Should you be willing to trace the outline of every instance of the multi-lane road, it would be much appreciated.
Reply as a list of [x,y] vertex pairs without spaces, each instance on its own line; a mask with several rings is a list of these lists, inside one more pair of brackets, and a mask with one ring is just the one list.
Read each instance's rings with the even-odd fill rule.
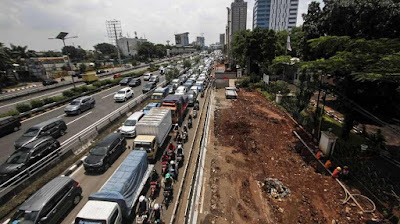
[[[113,97],[114,93],[123,87],[118,85],[94,94],[93,95],[96,101],[96,107],[83,113],[78,116],[65,116],[64,110],[64,106],[49,111],[23,121],[20,130],[0,138],[0,144],[2,147],[0,157],[0,163],[3,163],[14,150],[14,141],[22,135],[26,130],[34,125],[56,117],[61,117],[66,123],[68,128],[66,134],[58,139],[61,143],[69,138],[73,136],[103,117],[127,103],[128,101],[124,103],[115,103]],[[142,94],[142,86],[146,83],[141,76],[142,81],[142,85],[134,88],[134,98]],[[165,81],[165,76],[160,76],[160,82]],[[153,74],[159,74],[159,72],[155,72]]]

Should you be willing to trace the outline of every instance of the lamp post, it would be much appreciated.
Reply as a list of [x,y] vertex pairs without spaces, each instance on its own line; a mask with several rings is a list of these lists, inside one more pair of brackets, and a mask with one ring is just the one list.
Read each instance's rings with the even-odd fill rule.
[[[64,48],[65,47],[66,47],[65,43],[65,39],[79,38],[77,37],[79,36],[66,37],[68,34],[67,32],[61,32],[54,38],[47,38],[50,39],[58,39],[62,40]],[[67,72],[72,75],[71,76],[74,88],[76,88],[76,87],[73,74],[68,72],[72,71],[71,61],[70,60],[69,54],[70,53],[66,52],[67,53],[68,67]]]

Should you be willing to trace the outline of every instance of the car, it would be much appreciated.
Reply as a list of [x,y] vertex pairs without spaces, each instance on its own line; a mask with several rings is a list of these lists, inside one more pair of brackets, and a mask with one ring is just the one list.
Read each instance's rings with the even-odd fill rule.
[[159,78],[158,75],[152,75],[149,80],[149,82],[153,82],[158,83],[159,82]]
[[125,86],[129,84],[128,83],[133,79],[130,77],[126,77],[122,79],[119,83],[121,86]]
[[175,90],[175,86],[171,84],[172,85],[167,85],[168,89],[169,87],[169,92],[168,93],[170,94],[174,94]]
[[128,84],[129,87],[134,87],[142,85],[141,84],[141,79],[139,78],[135,79],[132,79]]
[[97,70],[96,73],[97,74],[107,73],[109,71],[103,70]]
[[178,86],[183,84],[180,79],[173,79],[172,82],[171,82],[174,87],[175,90]]
[[190,89],[194,82],[190,80],[186,81],[183,85],[184,86],[188,89]]
[[120,73],[117,73],[113,75],[113,79],[116,79],[121,77]]
[[43,86],[46,86],[56,84],[59,82],[53,79],[46,79],[42,81]]
[[199,91],[202,92],[204,89],[204,83],[205,85],[204,81],[195,81],[197,82],[193,85],[197,86]]
[[143,74],[143,80],[145,81],[149,81],[149,80],[152,75],[153,74],[149,72],[145,72],[147,73]]
[[134,95],[133,91],[130,87],[126,87],[122,89],[117,92],[116,93],[114,96],[114,101],[117,102],[124,102],[128,99],[132,98]]
[[0,167],[0,182],[3,183],[17,174],[40,160],[50,153],[56,150],[60,147],[60,143],[57,140],[50,136],[43,136],[45,137],[40,137],[30,142],[25,144],[9,156],[7,160]]
[[199,88],[195,85],[191,87],[190,90],[193,90],[196,94],[197,96],[199,93]]
[[3,136],[12,132],[18,131],[20,129],[21,123],[20,118],[19,118],[16,116],[6,116],[8,117],[4,117],[0,118],[0,136]]
[[123,136],[128,137],[136,137],[136,124],[144,115],[144,113],[140,111],[134,113],[130,116],[128,118],[124,123],[118,130]]
[[28,223],[32,224],[47,223],[60,223],[71,209],[79,203],[82,197],[82,189],[79,183],[71,178],[66,176],[59,176],[50,181],[37,191],[20,205],[17,210],[8,223],[10,224],[17,223]]
[[65,107],[64,112],[68,115],[78,115],[83,112],[90,109],[94,108],[95,104],[95,99],[91,96],[85,96],[74,99],[69,105],[68,105]]
[[142,91],[144,93],[148,92],[154,88],[156,88],[156,83],[152,82],[147,83],[143,88]]
[[67,127],[67,126],[64,121],[60,118],[54,118],[49,120],[48,120],[35,125],[30,128],[19,138],[15,141],[14,145],[15,149],[19,149],[20,148],[26,144],[37,139],[37,138],[45,136],[52,136],[53,138],[57,138],[64,135],[66,133]]
[[179,86],[175,91],[175,95],[185,95],[187,92],[187,88],[184,86]]
[[151,108],[157,107],[161,107],[161,103],[152,102],[154,103],[150,103],[146,105],[143,109],[144,110],[142,110],[145,115],[149,113],[148,112],[152,109]]
[[97,172],[101,171],[105,172],[121,154],[125,151],[126,147],[126,140],[121,133],[111,133],[106,137],[92,149],[90,151],[88,156],[84,159],[83,164],[84,168],[86,172]]

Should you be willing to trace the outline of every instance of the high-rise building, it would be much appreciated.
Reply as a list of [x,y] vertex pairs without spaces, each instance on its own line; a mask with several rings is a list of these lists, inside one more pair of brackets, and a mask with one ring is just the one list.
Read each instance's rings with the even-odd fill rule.
[[198,36],[196,39],[196,45],[200,46],[202,49],[205,45],[205,38],[201,36]]
[[246,30],[247,16],[247,2],[244,2],[244,0],[233,0],[235,1],[231,3],[231,14],[230,12],[231,20],[231,25],[230,34],[231,36],[235,34],[236,31],[245,30]]
[[141,43],[147,42],[147,40],[146,39],[138,38],[134,38],[120,37],[117,41],[117,45],[122,55],[127,56],[133,56],[137,54],[138,52],[138,45]]
[[255,4],[253,10],[253,28],[259,27],[272,29],[277,31],[282,30],[290,30],[296,26],[298,8],[298,4],[299,0],[255,0]]
[[180,47],[181,46],[188,46],[189,44],[188,32],[184,32],[186,33],[176,34],[175,35],[175,40],[176,46]]
[[223,46],[225,45],[225,33],[221,33],[223,34],[220,34],[220,39],[219,43]]

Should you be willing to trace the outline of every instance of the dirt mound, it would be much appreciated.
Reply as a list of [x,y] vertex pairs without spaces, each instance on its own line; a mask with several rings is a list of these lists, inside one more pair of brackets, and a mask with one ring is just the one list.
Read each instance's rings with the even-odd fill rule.
[[257,92],[240,91],[238,100],[232,101],[225,100],[222,92],[216,94],[216,109],[214,113],[214,124],[211,139],[213,146],[210,150],[212,154],[211,175],[209,182],[211,189],[211,212],[214,216],[213,223],[330,223],[334,220],[340,223],[361,223],[364,216],[354,207],[350,212],[341,202],[344,197],[342,190],[332,178],[317,173],[311,165],[311,161],[304,161],[300,155],[303,149],[292,133],[295,127],[287,115]]

